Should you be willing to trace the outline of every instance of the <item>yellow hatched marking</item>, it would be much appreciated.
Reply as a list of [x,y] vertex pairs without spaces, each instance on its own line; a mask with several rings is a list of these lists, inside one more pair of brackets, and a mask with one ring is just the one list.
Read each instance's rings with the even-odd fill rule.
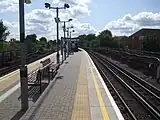
[[91,67],[91,72],[94,83],[97,95],[98,99],[101,109],[101,111],[103,116],[103,120],[109,120],[109,118],[105,105],[100,91],[99,88],[96,78],[93,72],[92,68]]
[[78,81],[77,86],[76,94],[74,103],[72,113],[72,120],[90,120],[89,104],[88,95],[88,85],[87,81],[86,66],[84,63],[84,62],[83,58],[81,64],[80,68],[80,72]]

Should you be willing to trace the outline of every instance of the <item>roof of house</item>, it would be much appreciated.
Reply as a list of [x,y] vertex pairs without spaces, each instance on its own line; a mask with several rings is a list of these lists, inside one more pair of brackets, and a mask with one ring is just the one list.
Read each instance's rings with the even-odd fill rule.
[[144,28],[136,32],[130,36],[128,37],[132,37],[145,36],[160,36],[160,29],[150,29]]

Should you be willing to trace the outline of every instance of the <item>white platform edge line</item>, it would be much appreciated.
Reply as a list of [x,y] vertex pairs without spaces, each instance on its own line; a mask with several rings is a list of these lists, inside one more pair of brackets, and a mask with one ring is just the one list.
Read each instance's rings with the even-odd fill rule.
[[20,83],[19,83],[13,87],[5,93],[4,94],[0,96],[0,103],[4,100],[9,96],[20,87]]
[[109,99],[113,107],[114,111],[115,111],[117,116],[119,120],[124,120],[124,118],[121,113],[117,105],[114,100],[107,87],[104,82],[104,81],[96,67],[92,60],[86,51],[82,49],[86,54],[90,60],[98,75],[98,77],[99,77],[102,84]]

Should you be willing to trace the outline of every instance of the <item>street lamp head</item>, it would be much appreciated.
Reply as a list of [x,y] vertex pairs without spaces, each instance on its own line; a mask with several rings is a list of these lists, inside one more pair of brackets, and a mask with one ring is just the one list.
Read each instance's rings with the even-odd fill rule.
[[65,9],[70,7],[68,3],[67,5],[65,2],[64,7]]
[[50,4],[49,3],[45,3],[45,8],[50,8]]
[[74,28],[72,25],[71,28]]
[[73,20],[74,19],[70,19],[68,20],[69,22]]

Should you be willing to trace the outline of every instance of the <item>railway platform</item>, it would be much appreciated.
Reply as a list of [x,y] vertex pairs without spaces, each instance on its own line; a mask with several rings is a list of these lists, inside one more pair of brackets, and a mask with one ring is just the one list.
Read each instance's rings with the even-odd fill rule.
[[[19,69],[16,70],[10,73],[5,75],[5,76],[0,77],[0,120],[19,120],[21,116],[22,118],[23,112],[21,112],[21,103],[20,98],[21,94],[20,89],[20,73]],[[43,58],[31,63],[27,65],[28,69],[28,74],[32,73],[34,71],[42,66],[40,63],[42,61],[46,59],[50,58],[52,62],[55,62],[56,60],[56,53],[53,53]],[[28,99],[29,103],[29,107],[31,107],[33,103],[35,103],[41,94],[39,92],[37,87],[35,87],[32,89],[29,88],[29,97]],[[47,86],[46,84],[43,88],[43,92]],[[62,58],[62,56],[60,56],[60,61]]]
[[81,50],[82,51],[77,52],[73,55],[69,55],[71,56],[61,65],[55,78],[53,79],[45,90],[40,97],[27,111],[21,118],[21,120],[124,120],[124,119],[120,111],[112,97],[110,93],[98,71],[93,62],[89,56],[85,51]]

